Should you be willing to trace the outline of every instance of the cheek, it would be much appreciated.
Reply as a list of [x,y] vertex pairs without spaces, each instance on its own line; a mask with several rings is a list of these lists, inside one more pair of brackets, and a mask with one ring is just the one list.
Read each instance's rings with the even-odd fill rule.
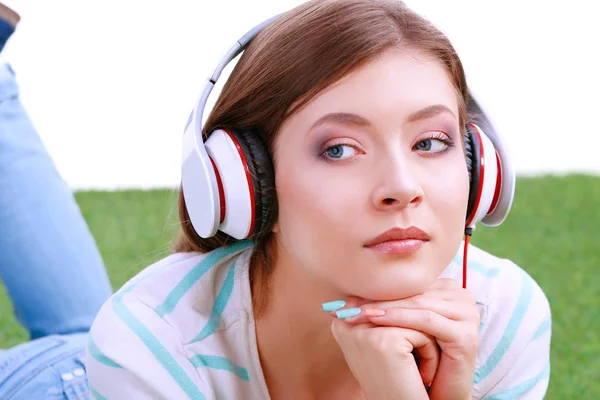
[[[349,216],[356,215],[355,211],[359,204],[359,197],[356,193],[355,185],[347,179],[342,179],[323,173],[323,168],[306,166],[305,169],[297,165],[295,168],[287,167],[282,168],[284,172],[277,174],[276,178],[279,206],[279,226],[282,233],[287,230],[286,235],[293,235],[298,238],[310,231],[309,237],[315,242],[323,236],[327,235],[329,243],[337,237],[347,236],[348,226],[353,223]],[[334,232],[345,233],[344,235],[331,236]]]
[[[349,263],[350,254],[348,247],[361,242],[361,233],[358,229],[366,224],[357,221],[364,213],[361,207],[363,196],[356,192],[357,177],[337,176],[341,171],[333,171],[331,166],[321,165],[319,161],[314,160],[309,163],[283,163],[276,177],[279,205],[278,225],[280,242],[290,254],[304,266],[323,278],[325,274],[335,274],[336,270]],[[328,265],[328,269],[318,268],[323,265]]]
[[437,229],[443,244],[443,250],[439,255],[445,258],[449,257],[453,257],[458,248],[463,237],[466,218],[469,190],[469,179],[464,158],[457,158],[451,163],[446,166],[432,185],[429,185],[426,196],[432,209],[437,226]]
[[465,160],[461,152],[457,151],[448,162],[439,167],[435,179],[429,181],[426,197],[430,199],[434,208],[436,209],[436,216],[441,220],[456,221],[463,220],[463,226],[466,219],[466,214],[469,192],[469,179]]

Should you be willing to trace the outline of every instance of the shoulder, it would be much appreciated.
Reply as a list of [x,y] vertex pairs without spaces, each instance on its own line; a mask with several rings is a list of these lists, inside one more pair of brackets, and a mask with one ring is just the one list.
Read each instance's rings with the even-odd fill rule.
[[[181,390],[185,388],[203,387],[202,378],[193,363],[187,356],[187,345],[199,336],[201,326],[219,327],[221,321],[213,321],[215,304],[224,297],[241,296],[233,290],[234,281],[240,277],[234,273],[244,267],[252,248],[252,242],[237,242],[229,246],[217,249],[208,253],[179,253],[168,256],[146,268],[128,282],[105,303],[97,315],[90,332],[87,353],[90,369],[89,374],[90,380],[96,382],[106,390],[110,390],[108,382],[117,380],[124,385],[123,380],[131,378],[143,386],[143,379],[165,375],[164,381],[153,383],[155,390]],[[173,376],[180,376],[182,381],[173,381]]]
[[[469,245],[468,254],[468,289],[472,291],[478,302],[490,313],[498,315],[502,314],[515,323],[522,320],[531,321],[531,318],[524,318],[527,313],[550,315],[550,306],[545,294],[539,285],[525,269],[509,259],[497,256],[473,245]],[[453,272],[461,272],[462,264],[462,247],[460,253],[453,261]]]
[[[494,255],[471,244],[468,250],[468,264],[467,287],[475,296],[482,312],[482,322],[488,320],[490,315],[503,315],[509,320],[513,321],[513,327],[519,321],[526,320],[526,325],[530,325],[531,318],[525,318],[529,312],[550,317],[550,306],[546,295],[538,284],[525,269],[518,265],[512,260]],[[452,262],[444,272],[443,276],[452,278],[460,281],[462,277],[463,251],[462,245],[460,250]]]
[[[549,361],[551,326],[551,309],[547,297],[536,281],[522,268],[511,260],[493,255],[471,244],[468,250],[468,282],[467,287],[475,296],[481,317],[479,347],[474,382],[476,390],[483,394],[498,393],[509,390],[524,390],[523,394],[532,391],[545,391],[549,370]],[[453,277],[460,276],[462,265],[462,256],[457,256],[445,273]]]
[[176,253],[168,256],[147,267],[125,284],[104,304],[93,325],[92,329],[97,332],[110,325],[112,318],[125,323],[124,310],[139,308],[150,308],[156,317],[177,328],[181,318],[186,319],[194,317],[209,319],[213,305],[222,289],[232,286],[235,280],[240,278],[241,274],[235,272],[246,269],[244,264],[248,262],[253,243],[249,241],[242,241],[205,253]]

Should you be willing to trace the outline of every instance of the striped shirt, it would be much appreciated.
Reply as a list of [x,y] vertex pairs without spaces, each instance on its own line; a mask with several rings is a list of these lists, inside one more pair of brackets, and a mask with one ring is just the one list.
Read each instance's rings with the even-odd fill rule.
[[[206,253],[175,253],[148,267],[127,283],[104,304],[91,329],[87,350],[86,361],[91,392],[96,399],[238,399],[261,400],[270,399],[258,356],[248,271],[252,242],[243,241]],[[551,314],[548,301],[540,288],[530,276],[511,261],[499,258],[469,245],[469,290],[475,295],[481,316],[480,335],[472,392],[472,399],[543,399],[548,386],[550,369]],[[462,276],[462,260],[458,255],[441,275],[460,281]]]

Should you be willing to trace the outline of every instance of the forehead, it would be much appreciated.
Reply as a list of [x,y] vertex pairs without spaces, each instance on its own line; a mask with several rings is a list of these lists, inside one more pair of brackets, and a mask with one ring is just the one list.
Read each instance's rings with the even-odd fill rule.
[[435,104],[441,104],[451,109],[458,116],[457,96],[448,72],[439,60],[420,51],[394,49],[388,51],[360,68],[347,75],[315,96],[304,108],[290,118],[290,123],[295,123],[301,120],[311,121],[320,118],[323,114],[331,112],[347,112],[363,115],[370,119],[391,118],[397,123],[408,118],[416,111]]

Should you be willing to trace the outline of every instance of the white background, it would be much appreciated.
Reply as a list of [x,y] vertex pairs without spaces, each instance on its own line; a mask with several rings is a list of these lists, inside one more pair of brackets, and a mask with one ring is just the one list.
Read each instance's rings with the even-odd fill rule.
[[[105,0],[101,2],[66,0],[4,1],[22,15],[22,20],[2,54],[2,59],[11,63],[17,74],[22,100],[63,177],[76,189],[174,186],[179,180],[180,142],[183,126],[204,80],[227,48],[253,25],[303,2],[298,0],[259,1],[151,0]],[[578,0],[568,2],[528,0],[483,1],[409,0],[408,4],[431,20],[451,38],[466,67],[468,81],[508,142],[518,174],[578,172],[600,172],[600,99],[600,7],[597,2]],[[231,65],[219,81],[218,89],[231,69]]]

